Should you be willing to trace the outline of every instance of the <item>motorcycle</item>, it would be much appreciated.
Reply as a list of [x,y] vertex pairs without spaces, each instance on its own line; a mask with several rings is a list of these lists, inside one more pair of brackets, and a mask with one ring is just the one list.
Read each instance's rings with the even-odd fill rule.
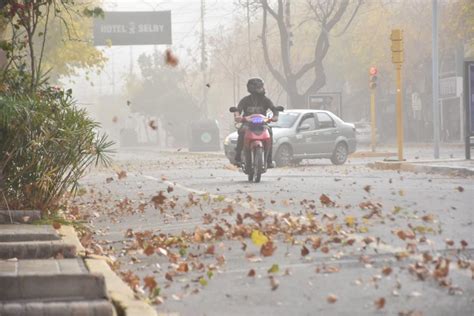
[[[243,151],[244,158],[241,167],[243,172],[248,175],[248,181],[255,181],[257,184],[261,179],[261,175],[267,171],[267,157],[272,147],[268,124],[272,119],[260,114],[254,114],[249,116],[240,118],[241,123],[245,124],[244,142]],[[232,113],[238,112],[237,107],[232,107],[228,110]],[[283,111],[283,107],[277,107],[278,111]]]

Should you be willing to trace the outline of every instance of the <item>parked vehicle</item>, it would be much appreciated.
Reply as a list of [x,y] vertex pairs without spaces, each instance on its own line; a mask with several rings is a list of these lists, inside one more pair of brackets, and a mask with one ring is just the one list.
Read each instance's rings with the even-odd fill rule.
[[[334,114],[328,111],[307,109],[301,110],[294,109],[280,113],[278,122],[270,123],[273,130],[273,157],[278,167],[286,166],[292,163],[298,163],[305,159],[315,159],[326,158],[330,159],[333,164],[340,165],[345,163],[349,154],[355,152],[356,148],[356,130],[354,124],[345,122]],[[234,132],[227,136],[224,142],[225,153],[231,163],[233,163],[238,135]]]
[[[358,144],[370,144],[371,142],[371,126],[370,122],[360,121],[359,122],[355,122],[354,125],[356,129],[356,139]],[[379,135],[380,134],[376,133],[376,142],[380,141],[379,140]]]

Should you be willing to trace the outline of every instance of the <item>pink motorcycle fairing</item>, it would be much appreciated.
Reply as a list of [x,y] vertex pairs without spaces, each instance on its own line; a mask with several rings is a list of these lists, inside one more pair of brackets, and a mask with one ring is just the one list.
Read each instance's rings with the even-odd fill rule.
[[[246,129],[244,139],[244,148],[249,148],[262,147],[266,149],[270,146],[270,134],[267,128],[265,128],[265,116],[259,114],[255,114],[249,116],[244,119],[248,123],[248,127]],[[255,131],[255,127],[262,127],[262,131]]]

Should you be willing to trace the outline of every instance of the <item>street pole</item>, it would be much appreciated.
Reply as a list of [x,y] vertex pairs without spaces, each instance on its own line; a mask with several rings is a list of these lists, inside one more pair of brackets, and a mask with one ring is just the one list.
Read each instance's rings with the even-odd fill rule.
[[[288,62],[291,70],[291,11],[290,0],[287,0],[285,9],[286,13],[286,20],[287,40],[287,48]],[[287,107],[289,108],[293,106],[290,101],[290,95],[287,88]]]
[[402,66],[404,59],[403,36],[403,30],[399,29],[393,29],[391,33],[390,40],[391,38],[392,63],[396,66],[396,117],[398,152],[398,161],[403,161],[403,138],[404,140],[403,131],[403,104],[402,81]]
[[375,103],[375,93],[374,89],[372,89],[371,94],[371,108],[370,106],[371,112],[371,144],[372,152],[375,152],[376,150],[376,122]]
[[438,160],[440,153],[439,154],[440,131],[440,116],[439,93],[439,71],[438,48],[438,22],[439,18],[438,13],[438,0],[432,0],[432,20],[433,18],[432,27],[432,73],[433,78],[432,82],[433,84],[432,88],[433,92],[433,124],[434,146],[434,158]]
[[247,18],[248,44],[249,61],[250,65],[249,70],[250,74],[248,75],[253,76],[253,64],[252,60],[251,41],[250,20],[250,12],[249,8],[250,4],[249,1],[251,0],[247,0],[246,8]]
[[207,95],[208,93],[206,69],[207,71],[207,62],[205,36],[205,27],[204,23],[205,11],[205,0],[201,0],[201,67],[203,79],[203,103],[202,107],[203,113],[205,118],[207,118],[208,112]]
[[397,94],[396,98],[397,106],[397,131],[398,153],[398,160],[403,162],[403,136],[404,138],[403,131],[403,110],[402,87],[402,74],[401,72],[402,68],[402,64],[400,63],[396,64],[397,75]]

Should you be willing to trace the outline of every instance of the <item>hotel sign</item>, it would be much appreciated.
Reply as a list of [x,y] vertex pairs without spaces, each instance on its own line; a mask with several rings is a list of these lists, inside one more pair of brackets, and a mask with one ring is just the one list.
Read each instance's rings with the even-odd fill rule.
[[171,11],[160,11],[156,12],[105,12],[104,18],[96,18],[94,21],[94,46],[100,46],[137,45],[168,45],[172,44],[171,16]]

